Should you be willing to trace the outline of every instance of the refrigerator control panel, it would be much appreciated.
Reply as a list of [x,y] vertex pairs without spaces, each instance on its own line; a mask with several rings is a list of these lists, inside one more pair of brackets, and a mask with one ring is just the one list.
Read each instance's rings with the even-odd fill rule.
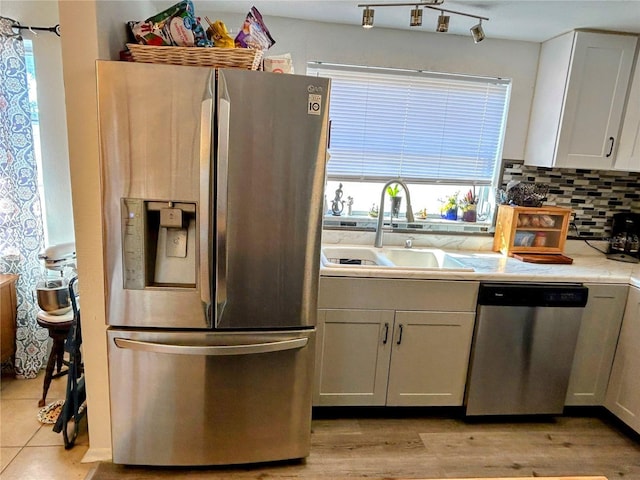
[[135,199],[125,198],[121,200],[122,222],[123,269],[124,289],[145,289],[144,232],[144,201],[140,199]]

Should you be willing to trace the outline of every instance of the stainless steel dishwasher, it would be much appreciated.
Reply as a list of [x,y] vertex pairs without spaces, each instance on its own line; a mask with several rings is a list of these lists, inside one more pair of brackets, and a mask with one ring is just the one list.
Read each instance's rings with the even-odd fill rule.
[[547,284],[507,283],[482,283],[479,290],[477,314],[466,395],[466,416],[483,415],[554,414],[562,413],[577,339],[581,323],[581,316],[588,297],[588,288],[578,283]]

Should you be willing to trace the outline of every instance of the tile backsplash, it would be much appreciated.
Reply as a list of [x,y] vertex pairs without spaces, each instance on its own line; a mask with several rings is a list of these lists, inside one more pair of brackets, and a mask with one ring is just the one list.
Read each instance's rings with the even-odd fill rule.
[[[640,173],[576,169],[557,169],[525,166],[521,161],[505,160],[502,181],[502,189],[513,179],[528,183],[543,183],[549,185],[549,192],[545,204],[572,208],[574,212],[574,221],[582,237],[587,237],[595,239],[609,238],[613,214],[619,212],[640,212]],[[571,229],[568,236],[575,237],[575,230]]]

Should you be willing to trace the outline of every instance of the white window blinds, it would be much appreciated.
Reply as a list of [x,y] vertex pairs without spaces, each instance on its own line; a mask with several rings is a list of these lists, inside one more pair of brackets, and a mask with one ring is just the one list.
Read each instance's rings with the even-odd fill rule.
[[508,80],[389,69],[309,63],[306,74],[331,78],[330,118],[331,122],[330,157],[327,169],[328,178],[333,179],[368,181],[385,180],[398,177],[410,182],[491,185],[500,162],[510,87]]

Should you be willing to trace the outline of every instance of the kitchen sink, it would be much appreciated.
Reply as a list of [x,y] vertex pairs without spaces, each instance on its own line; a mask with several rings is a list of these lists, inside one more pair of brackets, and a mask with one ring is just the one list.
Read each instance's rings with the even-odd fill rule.
[[436,249],[421,249],[387,248],[380,249],[372,247],[332,247],[328,246],[322,248],[321,261],[324,267],[355,267],[392,268],[432,270],[446,270],[473,271],[473,268],[467,266],[442,250]]
[[391,249],[384,252],[385,257],[389,259],[396,266],[416,268],[439,269],[453,269],[473,271],[473,269],[465,265],[450,255],[439,249]]
[[321,260],[323,265],[333,267],[342,266],[351,267],[356,266],[381,267],[379,266],[389,267],[394,266],[389,260],[378,253],[378,249],[363,247],[323,247]]

